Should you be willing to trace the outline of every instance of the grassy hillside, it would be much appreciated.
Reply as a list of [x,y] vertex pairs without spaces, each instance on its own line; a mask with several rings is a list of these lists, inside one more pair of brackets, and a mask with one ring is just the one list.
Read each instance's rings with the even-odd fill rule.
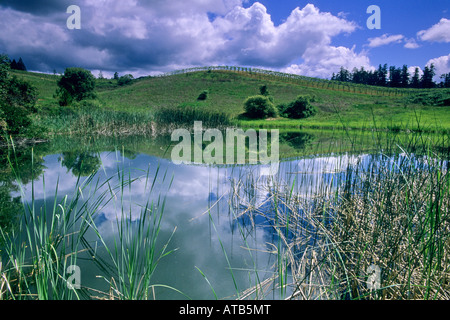
[[[388,88],[376,88],[364,86],[348,87],[333,84],[333,82],[307,80],[297,81],[280,76],[216,70],[192,72],[160,77],[148,77],[137,79],[127,85],[119,86],[115,80],[105,79],[97,80],[97,104],[101,109],[133,113],[138,112],[150,112],[160,109],[175,107],[194,107],[200,110],[225,113],[237,118],[243,111],[243,101],[249,96],[259,94],[260,85],[266,85],[276,104],[287,103],[293,100],[300,94],[308,94],[315,97],[313,104],[318,108],[318,114],[308,119],[300,120],[277,119],[241,121],[240,125],[251,127],[314,128],[378,129],[436,131],[450,131],[450,108],[445,106],[425,105],[410,102],[409,95],[417,94],[417,90],[402,90],[400,95]],[[38,106],[45,108],[57,107],[57,102],[53,96],[59,76],[24,72],[14,72],[18,77],[22,77],[36,86],[39,92]],[[196,101],[202,90],[209,90],[208,98],[204,101]],[[449,95],[449,89],[434,89],[420,92],[444,92]]]

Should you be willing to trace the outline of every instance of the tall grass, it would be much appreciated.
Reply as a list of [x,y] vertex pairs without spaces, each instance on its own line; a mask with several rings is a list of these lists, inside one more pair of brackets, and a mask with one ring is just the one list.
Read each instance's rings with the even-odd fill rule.
[[[52,201],[48,202],[44,195],[44,202],[40,207],[35,198],[35,182],[31,181],[31,202],[23,202],[23,212],[21,212],[18,227],[7,230],[0,229],[0,235],[2,239],[2,270],[3,290],[1,294],[1,299],[37,299],[41,300],[56,299],[79,299],[85,293],[83,290],[77,291],[74,286],[67,282],[69,267],[77,264],[78,254],[83,251],[81,242],[88,227],[86,216],[89,212],[86,202],[82,202],[83,191],[91,180],[77,182],[77,186],[72,195],[66,195],[62,197],[58,194],[59,181],[55,187]],[[20,179],[20,173],[16,169],[19,164],[13,163],[14,159],[10,159],[10,165],[16,175],[16,179],[23,199],[25,198],[25,191]],[[42,184],[45,191],[45,177]],[[50,208],[48,203],[52,203]]]
[[45,128],[48,135],[70,134],[74,134],[112,136],[141,135],[147,135],[153,133],[152,124],[152,115],[148,112],[123,112],[85,106],[84,107],[69,109],[60,108],[47,114],[42,115],[34,122],[39,126]]
[[176,107],[157,109],[154,113],[154,120],[160,131],[164,128],[170,130],[177,127],[193,126],[194,121],[202,121],[204,127],[223,128],[234,123],[233,119],[229,114],[221,112],[213,111],[199,107],[191,107],[187,106],[185,107]]
[[[179,291],[163,284],[152,284],[152,277],[160,260],[172,252],[168,247],[171,237],[161,246],[159,242],[159,237],[165,204],[165,198],[160,195],[155,199],[149,198],[145,204],[139,204],[140,212],[136,217],[137,207],[133,206],[131,196],[132,190],[129,182],[133,180],[130,175],[126,176],[126,171],[120,175],[119,191],[120,197],[114,194],[114,199],[119,198],[119,202],[114,205],[119,207],[119,213],[114,224],[116,229],[114,233],[113,246],[109,245],[107,241],[103,238],[98,228],[94,228],[97,235],[106,252],[104,256],[100,255],[94,261],[103,273],[100,277],[106,281],[109,287],[108,295],[103,294],[102,298],[126,300],[157,299],[153,290],[157,287],[165,287],[183,294]],[[145,178],[145,189],[149,189],[149,194],[153,194],[155,185],[163,184],[168,172],[164,173],[163,181],[158,181],[159,177],[158,173],[160,169],[159,165],[152,179],[147,171]],[[97,255],[95,247],[89,246],[89,250],[93,255]],[[124,194],[128,194],[131,199],[125,199]],[[172,183],[173,177],[169,182],[168,190]],[[174,228],[172,236],[176,229]]]
[[36,124],[41,127],[45,128],[49,135],[58,135],[62,134],[83,135],[118,136],[160,134],[170,132],[173,128],[191,126],[196,121],[202,121],[204,126],[218,128],[225,127],[234,124],[231,115],[224,113],[198,107],[171,107],[158,109],[152,112],[132,112],[128,111],[124,112],[95,108],[88,108],[84,107],[77,109],[69,109],[43,116],[36,120]]
[[[35,182],[31,182],[31,200],[26,202],[25,187],[21,183],[17,162],[10,158],[10,166],[14,170],[23,201],[23,210],[20,214],[18,227],[6,230],[0,227],[1,246],[0,273],[0,300],[25,300],[122,299],[150,299],[151,290],[157,285],[152,283],[152,276],[160,260],[173,251],[167,249],[170,238],[161,247],[159,234],[165,201],[160,195],[154,202],[154,187],[159,176],[159,166],[154,176],[148,171],[133,179],[131,173],[117,167],[117,175],[101,179],[96,172],[85,179],[79,176],[71,194],[60,195],[59,190],[59,179],[51,195],[45,195],[42,203],[35,198]],[[112,244],[106,239],[96,224],[96,218],[104,207],[115,203],[117,198],[121,200],[114,224],[117,232]],[[72,279],[73,270],[82,264],[81,273],[87,268],[98,267],[101,277],[108,283],[109,290],[87,287],[78,279]],[[134,216],[134,208],[124,195],[131,190],[131,184],[144,179],[149,200],[142,208],[140,215]],[[48,190],[43,176],[42,181],[44,193]],[[103,249],[108,255],[102,256],[96,253]]]
[[[269,221],[263,225],[274,236],[270,247],[277,261],[273,266],[274,275],[262,281],[246,291],[247,295],[265,290],[265,298],[269,297],[268,284],[272,283],[272,289],[289,299],[448,299],[450,295],[450,273],[448,268],[450,243],[450,176],[448,172],[449,165],[445,155],[435,152],[443,148],[429,143],[421,146],[420,154],[411,152],[396,144],[365,159],[359,158],[339,164],[329,163],[324,167],[340,169],[333,173],[313,162],[300,171],[289,170],[284,177],[276,176],[264,181],[234,184],[232,205],[237,211],[236,217],[248,217],[254,222],[259,215]],[[379,287],[369,284],[373,270],[381,270]],[[413,147],[417,145],[417,137],[407,144]]]

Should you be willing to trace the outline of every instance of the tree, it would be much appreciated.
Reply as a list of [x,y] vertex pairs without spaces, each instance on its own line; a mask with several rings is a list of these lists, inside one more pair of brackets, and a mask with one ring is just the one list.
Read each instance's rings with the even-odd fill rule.
[[250,118],[259,119],[264,119],[270,117],[276,117],[277,113],[275,107],[269,98],[261,95],[253,96],[246,99],[244,103],[244,108],[246,112],[246,116]]
[[402,82],[402,69],[398,68],[394,67],[396,66],[391,66],[389,69],[389,86],[394,87],[400,87]]
[[0,119],[3,118],[7,128],[3,128],[10,134],[19,134],[24,132],[32,123],[29,117],[29,112],[23,106],[17,105],[5,104],[1,104],[0,107],[1,112],[0,113]]
[[367,84],[368,82],[368,78],[369,74],[368,73],[364,68],[365,67],[361,67],[360,71],[356,68],[353,69],[352,80],[352,82],[360,84]]
[[17,63],[17,70],[26,71],[27,71],[27,69],[21,57],[20,57],[18,62]]
[[404,88],[408,87],[409,83],[409,79],[410,75],[409,74],[408,67],[407,65],[403,65],[400,77],[401,77],[401,79],[400,86]]
[[101,161],[97,155],[86,152],[69,151],[71,152],[63,152],[63,158],[64,159],[60,160],[62,165],[66,167],[69,171],[70,169],[75,176],[88,176],[98,171],[101,165]]
[[17,63],[15,59],[13,59],[10,65],[10,68],[13,70],[17,70],[18,68]]
[[434,84],[433,78],[435,75],[435,68],[434,64],[429,65],[431,66],[425,66],[425,68],[421,79],[420,84],[422,88],[431,88],[435,87],[435,82]]
[[19,105],[25,108],[29,112],[36,112],[35,104],[37,100],[37,89],[29,83],[14,76],[9,79],[7,88],[6,89],[6,97],[4,98],[6,103],[12,105]]
[[7,83],[9,76],[10,64],[8,56],[4,55],[0,55],[0,101],[3,101],[4,97],[6,93]]
[[13,59],[10,65],[10,67],[12,70],[16,70],[27,71],[27,69],[21,57],[17,63],[15,59]]
[[35,111],[35,105],[37,98],[37,89],[27,82],[16,77],[10,77],[9,73],[10,67],[9,58],[5,55],[0,55],[0,125],[8,134],[15,134],[24,133],[27,128],[31,125],[29,114]]
[[387,75],[388,73],[387,68],[387,64],[384,64],[383,66],[380,64],[378,69],[376,73],[377,75],[377,83],[375,83],[379,86],[386,86],[387,82]]
[[7,131],[12,134],[16,134],[23,133],[32,123],[29,117],[30,114],[36,112],[35,104],[37,100],[37,89],[29,83],[14,76],[8,80],[8,84],[6,89],[6,93],[1,108],[3,112],[3,117],[7,125]]
[[122,86],[131,83],[134,78],[133,75],[129,74],[122,76],[118,79],[118,85]]
[[59,105],[64,106],[69,105],[73,100],[80,101],[84,99],[96,97],[94,93],[95,87],[95,79],[91,72],[87,70],[80,68],[67,68],[64,74],[58,82],[58,88],[56,94],[59,99]]
[[420,86],[420,82],[419,69],[420,68],[416,67],[414,73],[414,74],[411,80],[410,86],[414,88],[419,88]]
[[311,116],[314,116],[317,112],[316,108],[310,104],[311,100],[311,97],[303,95],[299,95],[296,100],[286,105],[281,104],[277,107],[281,116],[294,119],[300,119],[307,118]]
[[337,81],[346,82],[351,81],[351,76],[350,72],[343,67],[341,66],[339,73],[335,75],[335,79],[332,79]]
[[441,86],[442,87],[446,88],[450,88],[450,71],[449,73],[443,74],[439,77],[442,79]]

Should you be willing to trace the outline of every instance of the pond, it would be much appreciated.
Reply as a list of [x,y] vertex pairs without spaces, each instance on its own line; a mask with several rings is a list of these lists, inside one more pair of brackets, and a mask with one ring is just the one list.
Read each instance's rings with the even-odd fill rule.
[[[378,160],[381,154],[370,151],[314,153],[317,148],[312,146],[315,140],[325,141],[324,135],[291,132],[285,135],[280,149],[290,156],[281,160],[275,176],[261,176],[262,165],[236,165],[174,164],[167,155],[168,137],[151,138],[143,137],[82,139],[61,137],[47,143],[35,146],[33,150],[15,151],[19,177],[5,167],[2,183],[2,221],[16,219],[7,208],[18,209],[20,196],[29,209],[48,215],[62,215],[64,210],[58,204],[70,201],[76,193],[80,199],[78,209],[91,212],[89,225],[96,228],[87,228],[76,264],[79,269],[81,287],[86,289],[84,298],[115,296],[120,298],[118,279],[113,280],[108,270],[115,269],[115,273],[131,274],[131,270],[148,270],[142,264],[152,263],[149,280],[152,286],[148,299],[220,299],[253,298],[276,299],[286,298],[296,290],[295,286],[285,285],[293,283],[292,266],[282,252],[292,249],[286,239],[299,234],[298,227],[309,229],[309,223],[298,222],[306,210],[291,216],[287,212],[292,212],[292,203],[299,205],[315,197],[332,198],[336,192],[350,177],[349,168],[366,168]],[[316,239],[310,237],[301,245],[296,242],[293,256],[300,257],[306,255],[305,245]],[[142,280],[127,279],[123,283],[142,285]],[[394,156],[390,161],[401,166],[402,157]],[[127,258],[116,251],[118,246],[121,253],[127,252]],[[294,225],[294,219],[297,225],[295,231],[287,224]],[[154,256],[142,258],[151,251]],[[8,228],[18,228],[12,222]],[[57,220],[49,216],[47,222]],[[76,227],[84,223],[75,221]],[[347,143],[334,141],[342,146]]]

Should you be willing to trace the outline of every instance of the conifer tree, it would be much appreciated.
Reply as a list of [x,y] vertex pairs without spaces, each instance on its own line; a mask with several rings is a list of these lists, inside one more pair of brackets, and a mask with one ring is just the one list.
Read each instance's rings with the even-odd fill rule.
[[435,87],[435,82],[434,84],[433,78],[435,75],[435,68],[434,64],[429,65],[431,66],[425,66],[424,72],[421,79],[421,87],[424,88],[431,88]]
[[18,62],[17,63],[17,70],[27,71],[27,69],[21,57],[20,57]]
[[16,60],[14,59],[13,59],[10,65],[10,67],[12,70],[16,70],[18,69]]
[[414,74],[411,81],[411,87],[415,88],[419,88],[420,86],[420,84],[419,69],[420,68],[416,67],[414,73]]

